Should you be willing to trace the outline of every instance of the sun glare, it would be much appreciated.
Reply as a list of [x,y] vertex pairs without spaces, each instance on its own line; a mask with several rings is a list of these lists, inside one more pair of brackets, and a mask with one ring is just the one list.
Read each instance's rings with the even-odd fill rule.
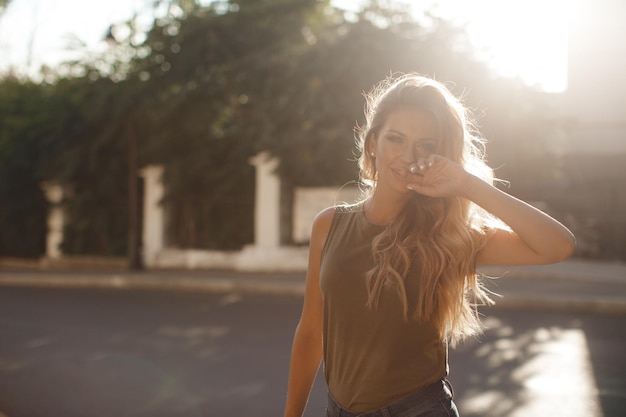
[[[536,86],[547,91],[560,92],[566,88],[567,60],[567,36],[568,10],[573,9],[576,2],[561,0],[432,0],[421,2],[410,0],[389,0],[390,4],[397,3],[412,7],[417,17],[427,11],[466,27],[471,40],[481,55],[495,71],[507,76],[518,77],[527,84]],[[27,56],[29,38],[33,48],[33,68],[62,54],[64,42],[63,37],[72,32],[90,47],[96,47],[111,21],[120,19],[138,9],[141,0],[114,0],[104,3],[99,2],[97,11],[92,8],[87,11],[85,3],[79,0],[62,0],[53,8],[41,0],[17,1],[9,7],[0,27],[0,39],[5,41],[0,47],[0,68],[9,65],[22,65],[31,61]],[[331,0],[334,6],[349,10],[358,10],[367,0]],[[85,17],[77,20],[78,15]]]
[[564,0],[477,0],[470,2],[459,0],[439,0],[433,2],[435,12],[460,24],[466,25],[471,40],[491,67],[506,76],[518,77],[527,84],[552,92],[561,92],[567,87],[567,42],[568,8],[571,4]]
[[[574,7],[575,1],[559,0],[432,0],[425,2],[415,2],[411,0],[390,0],[391,3],[403,4],[412,8],[417,16],[428,12],[451,21],[466,28],[473,44],[479,53],[479,57],[487,62],[489,66],[502,75],[518,78],[527,84],[551,92],[563,92],[567,85],[567,45],[568,11]],[[363,0],[335,0],[331,3],[346,10],[356,10],[367,2]]]

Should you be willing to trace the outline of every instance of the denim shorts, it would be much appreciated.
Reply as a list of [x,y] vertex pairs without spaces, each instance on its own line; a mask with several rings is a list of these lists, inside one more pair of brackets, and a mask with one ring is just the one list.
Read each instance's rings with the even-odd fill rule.
[[456,406],[452,400],[453,396],[453,390],[451,384],[445,379],[422,388],[381,408],[363,413],[355,413],[345,409],[338,405],[330,393],[328,395],[328,405],[326,411],[326,417],[459,417]]

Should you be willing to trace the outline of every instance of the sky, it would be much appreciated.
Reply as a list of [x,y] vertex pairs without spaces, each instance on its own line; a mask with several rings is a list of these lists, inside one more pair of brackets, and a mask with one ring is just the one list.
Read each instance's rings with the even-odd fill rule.
[[[406,0],[399,1],[428,8],[435,13],[466,26],[471,40],[478,49],[487,51],[484,55],[493,68],[504,75],[518,77],[527,83],[551,92],[560,92],[566,88],[567,52],[567,8],[571,9],[572,1],[561,0],[436,0],[413,2]],[[103,39],[110,24],[126,20],[145,6],[146,0],[12,0],[4,15],[0,19],[0,71],[12,66],[22,69],[29,67],[33,72],[43,64],[53,66],[61,60],[77,56],[67,51],[68,47],[80,40],[92,51],[106,48]],[[357,7],[361,0],[333,0],[336,6],[348,9]]]

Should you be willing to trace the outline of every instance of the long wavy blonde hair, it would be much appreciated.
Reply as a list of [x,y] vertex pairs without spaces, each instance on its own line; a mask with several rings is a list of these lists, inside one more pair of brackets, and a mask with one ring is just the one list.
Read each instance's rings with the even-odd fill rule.
[[[374,266],[367,274],[368,306],[373,309],[377,308],[383,288],[390,285],[396,290],[401,301],[406,319],[427,320],[434,323],[442,338],[453,344],[482,330],[475,306],[492,303],[476,272],[475,255],[482,247],[495,222],[493,217],[468,200],[459,197],[445,198],[429,198],[415,194],[400,214],[372,242]],[[484,162],[484,142],[477,133],[465,107],[444,85],[432,79],[416,74],[407,74],[399,77],[391,77],[378,84],[366,97],[366,125],[357,128],[357,145],[359,153],[360,180],[364,187],[364,198],[371,196],[376,186],[377,174],[373,157],[366,151],[369,141],[376,136],[390,113],[399,108],[417,108],[430,112],[436,120],[439,138],[438,153],[463,166],[466,170],[488,182],[493,183],[493,172]],[[417,294],[407,294],[405,280],[417,280]]]

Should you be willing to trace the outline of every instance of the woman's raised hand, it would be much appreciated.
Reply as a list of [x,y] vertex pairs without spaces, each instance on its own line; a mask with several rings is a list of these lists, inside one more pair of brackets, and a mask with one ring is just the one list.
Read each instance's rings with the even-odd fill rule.
[[465,196],[466,192],[466,187],[471,177],[460,165],[440,155],[433,154],[426,158],[421,158],[409,167],[411,173],[413,174],[414,180],[407,185],[408,188],[420,194],[432,197],[440,197]]

